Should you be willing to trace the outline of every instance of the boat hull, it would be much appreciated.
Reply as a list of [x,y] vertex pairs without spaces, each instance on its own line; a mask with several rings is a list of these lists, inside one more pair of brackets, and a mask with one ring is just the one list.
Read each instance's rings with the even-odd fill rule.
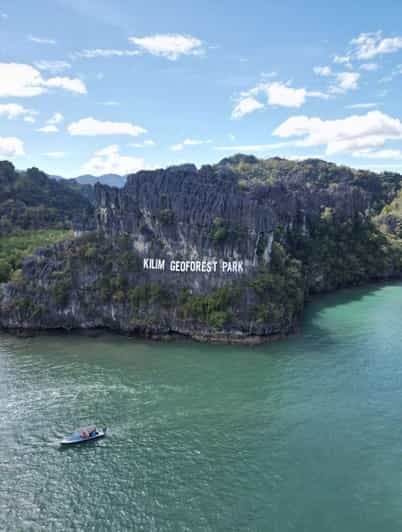
[[65,438],[59,443],[62,445],[75,445],[92,441],[100,439],[104,437],[105,437],[106,433],[104,432],[99,432],[97,435],[88,437],[89,438],[79,438],[81,437],[73,438]]

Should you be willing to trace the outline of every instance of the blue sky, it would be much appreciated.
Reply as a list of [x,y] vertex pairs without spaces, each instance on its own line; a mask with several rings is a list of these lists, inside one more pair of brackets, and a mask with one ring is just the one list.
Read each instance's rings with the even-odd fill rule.
[[35,165],[49,173],[71,177],[84,173],[122,173],[186,162],[211,163],[236,152],[253,153],[261,157],[278,156],[300,158],[312,156],[361,168],[402,170],[402,124],[401,120],[402,56],[402,4],[387,0],[381,2],[263,1],[207,1],[65,0],[39,1],[0,0],[0,157],[12,160],[19,169]]

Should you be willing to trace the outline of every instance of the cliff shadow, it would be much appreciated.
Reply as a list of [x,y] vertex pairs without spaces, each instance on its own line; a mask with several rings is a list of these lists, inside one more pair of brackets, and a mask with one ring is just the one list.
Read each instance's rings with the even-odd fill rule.
[[[330,327],[325,326],[324,314],[332,311],[341,310],[344,306],[346,311],[346,307],[350,306],[365,300],[369,303],[370,298],[378,297],[379,293],[387,287],[398,286],[402,286],[400,279],[386,282],[381,281],[355,287],[343,288],[335,291],[322,294],[316,294],[307,302],[299,324],[297,334],[306,337],[322,337],[331,342],[331,337],[335,337],[334,329]],[[368,305],[367,310],[371,307]],[[360,308],[359,311],[365,310]],[[349,313],[352,310],[348,309]]]

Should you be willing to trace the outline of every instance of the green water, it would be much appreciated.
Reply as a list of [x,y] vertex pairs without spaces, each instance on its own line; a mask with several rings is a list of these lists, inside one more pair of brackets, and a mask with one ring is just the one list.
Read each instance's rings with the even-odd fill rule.
[[[5,335],[0,336],[0,530],[227,531],[320,532],[335,531],[402,531],[402,284],[347,291],[325,297],[309,306],[299,335],[283,341],[254,348],[204,345],[188,342],[154,343],[107,335],[91,338],[59,335],[20,339]],[[106,440],[61,450],[57,442],[76,426],[90,422],[106,423],[111,430]]]

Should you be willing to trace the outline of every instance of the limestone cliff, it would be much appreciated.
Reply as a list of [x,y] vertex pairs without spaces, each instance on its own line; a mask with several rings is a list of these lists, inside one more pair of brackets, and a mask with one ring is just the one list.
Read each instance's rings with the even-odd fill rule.
[[[367,173],[367,181],[363,183],[361,173],[310,160],[310,172],[304,164],[277,159],[261,161],[252,157],[237,156],[213,166],[196,167],[187,165],[152,171],[142,171],[128,177],[125,187],[119,189],[96,184],[96,213],[97,231],[38,252],[26,260],[20,276],[2,288],[0,323],[3,327],[32,329],[103,327],[161,337],[173,334],[181,334],[195,338],[228,341],[254,341],[292,331],[307,294],[363,282],[372,279],[398,276],[401,269],[401,250],[372,224],[371,216],[400,189],[400,176]],[[208,270],[206,264],[216,265]]]

